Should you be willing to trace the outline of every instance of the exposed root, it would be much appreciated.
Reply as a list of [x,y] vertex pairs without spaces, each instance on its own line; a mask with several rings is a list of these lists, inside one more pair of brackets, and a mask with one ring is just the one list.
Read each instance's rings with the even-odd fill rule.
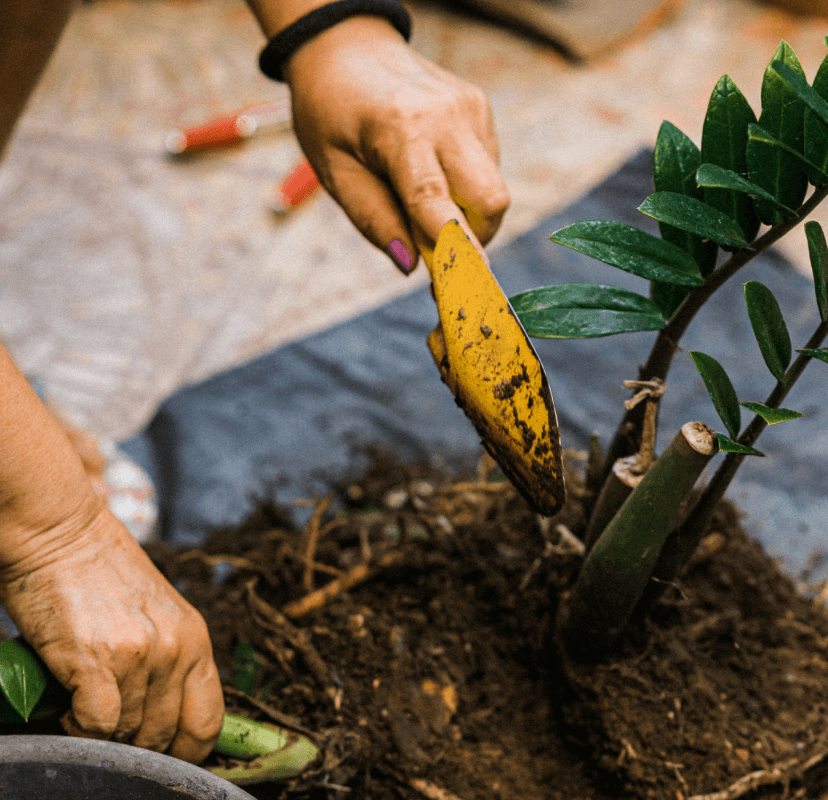
[[796,759],[788,760],[768,770],[759,770],[744,776],[725,789],[709,794],[695,795],[687,800],[737,800],[760,788],[771,785],[783,783],[788,784],[795,780],[801,779],[805,773],[824,761],[828,756],[828,752],[823,752],[815,755],[802,764]]
[[319,589],[312,592],[299,600],[285,604],[282,608],[282,613],[286,617],[295,619],[322,608],[334,598],[372,577],[379,571],[401,561],[403,556],[400,550],[386,551],[374,564],[360,564],[350,570]]
[[462,800],[458,796],[432,783],[420,778],[414,778],[409,780],[409,785],[423,796],[429,800]]
[[[246,583],[246,588],[248,605],[257,623],[281,637],[301,654],[310,672],[326,692],[333,697],[336,692],[331,680],[329,669],[310,640],[307,631],[297,628],[280,612],[255,593],[256,577]],[[279,643],[269,636],[265,641],[266,646],[273,654],[280,650]]]

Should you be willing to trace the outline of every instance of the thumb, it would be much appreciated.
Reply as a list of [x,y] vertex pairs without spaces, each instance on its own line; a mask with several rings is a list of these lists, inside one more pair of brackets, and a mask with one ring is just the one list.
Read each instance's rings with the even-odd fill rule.
[[61,723],[67,734],[89,738],[109,739],[115,732],[121,714],[121,694],[116,680],[113,674],[108,671],[86,676],[80,680],[72,696],[72,709],[61,718]]

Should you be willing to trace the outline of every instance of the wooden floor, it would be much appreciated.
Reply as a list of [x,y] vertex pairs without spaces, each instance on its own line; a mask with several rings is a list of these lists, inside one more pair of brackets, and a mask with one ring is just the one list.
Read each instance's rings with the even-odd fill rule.
[[[164,131],[282,95],[285,89],[259,76],[255,59],[263,40],[243,0],[100,0],[80,6],[25,116],[0,171],[0,336],[24,370],[41,378],[51,399],[75,422],[109,438],[123,438],[143,426],[162,398],[176,389],[379,304],[424,283],[424,271],[406,280],[356,232],[334,203],[322,193],[285,220],[268,209],[274,187],[300,156],[291,134],[260,135],[241,147],[178,163],[164,156]],[[746,0],[685,0],[676,14],[657,29],[587,66],[573,67],[552,48],[446,3],[412,1],[415,49],[484,88],[491,99],[501,140],[503,168],[514,202],[495,245],[526,230],[594,185],[641,147],[652,145],[661,120],[668,118],[698,141],[709,92],[722,73],[729,73],[757,108],[762,71],[781,37],[793,46],[811,78],[824,55],[828,20],[801,18]],[[799,242],[792,253],[804,270],[808,259]]]

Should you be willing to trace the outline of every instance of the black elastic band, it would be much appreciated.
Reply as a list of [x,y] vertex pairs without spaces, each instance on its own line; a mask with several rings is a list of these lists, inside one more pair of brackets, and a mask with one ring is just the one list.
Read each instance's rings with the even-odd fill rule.
[[372,15],[386,17],[407,42],[411,37],[411,19],[405,8],[396,0],[339,0],[316,9],[297,20],[272,38],[259,56],[259,67],[266,76],[277,81],[283,81],[282,65],[292,54],[313,37],[350,17],[360,15]]

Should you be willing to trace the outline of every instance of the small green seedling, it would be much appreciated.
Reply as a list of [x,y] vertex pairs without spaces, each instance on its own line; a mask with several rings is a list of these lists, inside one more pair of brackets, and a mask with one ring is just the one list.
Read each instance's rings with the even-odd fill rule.
[[[618,222],[595,220],[577,222],[554,233],[551,240],[650,281],[649,297],[612,286],[585,284],[546,286],[509,298],[529,335],[544,338],[591,338],[635,331],[657,331],[649,357],[632,386],[640,392],[628,407],[608,447],[585,540],[587,555],[568,603],[562,611],[562,640],[571,657],[596,660],[606,653],[633,617],[645,612],[667,584],[674,580],[700,541],[715,508],[745,457],[764,455],[753,446],[765,427],[803,416],[781,404],[810,361],[828,361],[828,350],[821,347],[828,331],[828,248],[822,228],[814,221],[805,224],[820,321],[809,340],[795,353],[778,301],[764,283],[749,280],[744,287],[746,310],[763,360],[776,384],[765,400],[740,400],[723,364],[704,352],[690,353],[725,430],[715,433],[702,423],[687,423],[657,460],[654,456],[656,405],[681,338],[705,302],[742,267],[797,226],[828,196],[828,56],[810,85],[792,48],[783,40],[774,53],[763,77],[759,118],[730,77],[723,75],[711,94],[699,148],[671,122],[662,123],[654,151],[654,191],[638,208],[659,223],[660,237]],[[703,492],[691,494],[699,475],[718,451],[726,455]],[[755,415],[743,429],[742,407]]]

